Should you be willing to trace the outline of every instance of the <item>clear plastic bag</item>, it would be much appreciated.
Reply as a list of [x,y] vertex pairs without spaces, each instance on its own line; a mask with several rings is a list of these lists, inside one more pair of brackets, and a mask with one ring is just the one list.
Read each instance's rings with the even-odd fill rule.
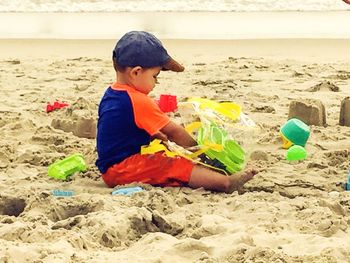
[[249,156],[259,130],[254,121],[241,111],[241,107],[237,104],[230,102],[223,102],[221,103],[206,99],[198,98],[191,98],[186,102],[178,103],[178,111],[181,117],[181,120],[186,129],[196,140],[199,145],[208,149],[205,152],[206,156],[213,161],[217,161],[224,165],[226,171],[231,174],[239,171],[243,169]]

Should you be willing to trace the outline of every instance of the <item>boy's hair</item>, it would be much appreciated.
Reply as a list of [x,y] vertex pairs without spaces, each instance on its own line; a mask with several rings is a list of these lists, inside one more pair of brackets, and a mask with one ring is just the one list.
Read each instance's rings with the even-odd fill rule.
[[116,59],[112,58],[113,62],[113,66],[116,72],[119,72],[124,73],[126,71],[126,67],[123,67],[119,65],[118,64],[116,61]]
[[144,68],[150,68],[159,66],[164,70],[171,70],[177,72],[182,72],[184,69],[184,67],[170,57],[160,41],[153,35],[147,32],[143,31],[132,31],[125,34],[117,43],[113,51],[113,57],[112,55],[114,70],[121,72],[125,71],[126,67],[133,67],[140,66]]

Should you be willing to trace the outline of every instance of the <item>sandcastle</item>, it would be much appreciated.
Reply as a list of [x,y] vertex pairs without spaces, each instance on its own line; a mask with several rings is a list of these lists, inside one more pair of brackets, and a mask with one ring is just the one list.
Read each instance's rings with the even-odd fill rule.
[[350,97],[347,97],[342,100],[341,105],[339,121],[339,125],[344,126],[349,126],[350,128]]
[[53,119],[51,123],[51,125],[53,128],[62,130],[66,132],[72,132],[75,136],[83,138],[90,138],[88,139],[96,138],[96,120],[92,118],[85,118],[81,117],[76,120],[69,120]]
[[66,132],[72,132],[76,136],[83,138],[87,138],[92,139],[96,137],[96,128],[97,122],[94,113],[97,112],[96,105],[92,105],[90,102],[83,98],[80,98],[75,102],[68,108],[60,112],[56,112],[56,117],[52,119],[51,125],[53,128],[62,130]]
[[[302,120],[304,122],[309,125],[324,126],[326,126],[326,113],[325,108],[322,102],[318,100],[308,99],[309,100],[299,101],[294,101],[290,102],[288,119],[295,118]],[[350,108],[350,103],[349,106]]]

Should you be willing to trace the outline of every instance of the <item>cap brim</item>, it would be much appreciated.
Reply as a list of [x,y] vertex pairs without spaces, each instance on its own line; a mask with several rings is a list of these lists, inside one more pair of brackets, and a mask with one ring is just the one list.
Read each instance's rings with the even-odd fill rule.
[[184,71],[185,68],[179,63],[173,59],[171,58],[166,62],[167,63],[163,65],[162,70],[170,70],[176,72],[180,72]]

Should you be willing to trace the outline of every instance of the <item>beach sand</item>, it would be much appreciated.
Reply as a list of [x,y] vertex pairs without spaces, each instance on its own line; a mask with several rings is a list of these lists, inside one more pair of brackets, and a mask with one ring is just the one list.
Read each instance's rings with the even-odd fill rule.
[[[115,78],[110,57],[115,40],[0,40],[0,181],[0,262],[240,262],[350,262],[350,194],[343,190],[350,164],[350,127],[338,126],[341,101],[350,94],[350,40],[295,39],[281,40],[261,40],[216,41],[202,40],[163,40],[169,52],[186,66],[184,73],[161,72],[160,83],[152,93],[155,98],[164,93],[176,94],[180,102],[191,96],[205,96],[217,100],[229,100],[240,104],[242,108],[261,128],[256,138],[248,138],[253,144],[254,157],[249,162],[266,169],[245,185],[245,194],[212,193],[201,189],[177,188],[161,188],[142,185],[145,190],[130,196],[111,196],[112,189],[105,187],[94,164],[96,158],[95,141],[92,133],[81,131],[92,131],[99,101],[105,89]],[[311,126],[311,135],[306,147],[309,156],[305,161],[287,162],[278,129],[287,121],[289,105],[292,101],[301,101],[306,99],[320,99],[326,108],[327,126]],[[56,180],[47,176],[47,166],[54,162],[76,152],[83,154],[89,168],[86,172],[74,175],[67,181]],[[46,104],[56,100],[68,102],[70,107],[46,113]],[[307,90],[326,80],[340,88],[337,93],[326,88],[312,92]],[[56,197],[51,194],[54,189],[75,191],[73,197]]]

